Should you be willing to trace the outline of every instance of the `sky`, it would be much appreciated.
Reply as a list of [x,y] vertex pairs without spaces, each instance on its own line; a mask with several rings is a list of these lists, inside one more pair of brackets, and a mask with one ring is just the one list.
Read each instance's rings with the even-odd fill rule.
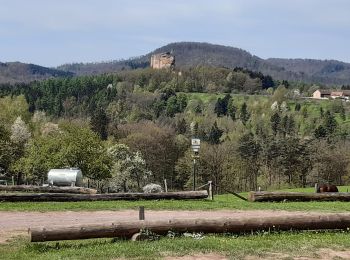
[[350,62],[350,1],[344,0],[147,0],[0,0],[0,62],[19,61],[53,67],[66,63],[107,61],[138,56],[145,54],[171,42],[188,41],[206,42],[241,48],[259,57],[335,59]]

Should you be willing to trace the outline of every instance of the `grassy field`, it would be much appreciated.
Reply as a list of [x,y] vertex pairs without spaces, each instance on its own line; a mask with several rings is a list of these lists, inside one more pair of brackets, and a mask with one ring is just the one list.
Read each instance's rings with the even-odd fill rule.
[[146,241],[134,242],[122,240],[104,239],[99,239],[80,241],[63,241],[58,245],[54,242],[30,244],[22,239],[16,240],[9,244],[0,245],[0,251],[1,259],[109,259],[161,259],[165,256],[169,255],[178,256],[193,254],[214,252],[226,256],[230,259],[242,259],[246,256],[259,256],[263,259],[274,253],[287,254],[277,259],[291,259],[296,256],[307,256],[319,258],[319,249],[324,248],[328,248],[336,250],[347,250],[350,246],[350,240],[348,231],[342,232],[281,232],[277,233],[263,232],[254,234],[238,235],[227,234],[223,235],[205,235],[203,239],[197,240],[198,239],[180,237],[172,239],[172,238],[163,237],[156,241]]
[[[221,209],[244,210],[277,210],[300,211],[311,211],[334,212],[350,211],[350,203],[346,202],[273,202],[250,202],[244,201],[230,194],[226,194],[224,195],[219,195],[214,197],[214,201],[210,201],[206,199],[200,200],[183,200],[179,201],[175,200],[143,201],[104,201],[82,202],[19,202],[15,203],[9,202],[0,202],[0,211],[58,211],[69,210],[76,211],[87,210],[85,211],[109,210],[138,209],[139,206],[145,206],[146,209],[159,210],[217,210]],[[308,188],[304,189],[290,189],[287,191],[293,191],[314,192],[314,188]],[[338,188],[342,192],[350,191],[350,186],[343,186]],[[246,197],[247,193],[242,193],[240,194]]]

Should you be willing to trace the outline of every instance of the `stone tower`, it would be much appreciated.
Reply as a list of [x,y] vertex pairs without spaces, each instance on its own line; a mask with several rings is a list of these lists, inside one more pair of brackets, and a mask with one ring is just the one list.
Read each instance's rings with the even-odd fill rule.
[[167,53],[161,53],[152,55],[151,58],[151,68],[156,69],[164,69],[162,68],[170,69],[174,69],[175,65],[175,57],[169,52],[165,52]]

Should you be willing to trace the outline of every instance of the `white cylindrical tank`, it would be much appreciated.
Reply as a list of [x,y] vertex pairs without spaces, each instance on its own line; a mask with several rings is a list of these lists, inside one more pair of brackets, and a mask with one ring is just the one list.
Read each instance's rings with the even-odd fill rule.
[[82,186],[83,176],[81,170],[76,168],[70,168],[66,169],[51,169],[48,173],[48,182],[50,185],[59,186]]

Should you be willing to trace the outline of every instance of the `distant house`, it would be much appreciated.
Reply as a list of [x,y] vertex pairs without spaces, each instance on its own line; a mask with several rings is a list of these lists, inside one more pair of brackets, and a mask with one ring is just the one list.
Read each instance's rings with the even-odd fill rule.
[[330,98],[331,92],[331,90],[316,90],[313,94],[313,98],[317,99]]
[[316,90],[313,94],[313,98],[318,99],[340,99],[349,100],[350,98],[350,90]]

